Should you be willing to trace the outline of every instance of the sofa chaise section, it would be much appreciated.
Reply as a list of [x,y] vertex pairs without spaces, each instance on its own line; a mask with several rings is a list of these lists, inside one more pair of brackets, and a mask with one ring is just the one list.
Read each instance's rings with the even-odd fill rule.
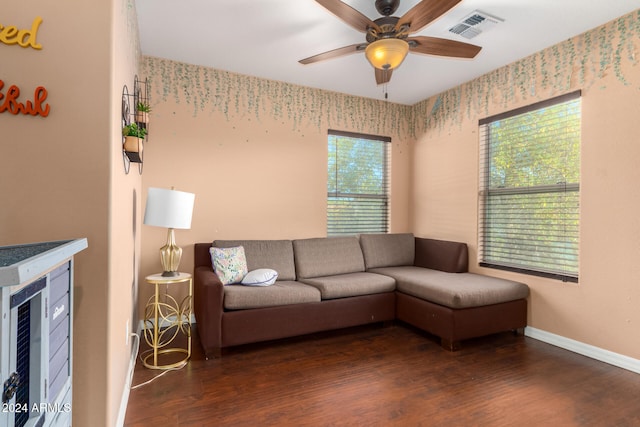
[[466,244],[432,239],[416,238],[411,234],[373,234],[360,236],[367,271],[392,277],[396,282],[396,315],[398,319],[422,329],[439,337],[444,348],[451,350],[458,349],[461,340],[509,330],[519,331],[526,326],[528,286],[518,282],[470,273],[467,269],[468,261],[468,252]]

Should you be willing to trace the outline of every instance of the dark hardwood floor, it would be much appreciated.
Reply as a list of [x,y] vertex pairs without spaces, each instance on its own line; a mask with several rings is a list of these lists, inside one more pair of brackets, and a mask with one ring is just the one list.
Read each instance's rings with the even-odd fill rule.
[[[506,333],[463,342],[463,349],[452,353],[442,350],[436,338],[403,324],[388,327],[370,326],[230,349],[221,359],[205,360],[194,330],[194,352],[190,362],[182,370],[169,372],[145,386],[131,390],[125,422],[125,427],[220,426],[596,426],[640,426],[640,375],[525,337]],[[161,372],[145,369],[138,360],[133,380],[134,386],[146,381]]]

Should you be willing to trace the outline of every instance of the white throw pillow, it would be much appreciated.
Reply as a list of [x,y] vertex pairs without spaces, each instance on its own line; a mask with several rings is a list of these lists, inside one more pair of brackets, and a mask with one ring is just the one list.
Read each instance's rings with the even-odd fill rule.
[[275,270],[266,268],[262,268],[260,269],[252,270],[245,275],[240,284],[251,286],[268,286],[274,284],[278,276],[278,274]]

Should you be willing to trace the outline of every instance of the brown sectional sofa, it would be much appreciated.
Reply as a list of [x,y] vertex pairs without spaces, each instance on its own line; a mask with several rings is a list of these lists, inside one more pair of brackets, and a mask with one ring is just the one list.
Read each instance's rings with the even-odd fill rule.
[[[194,310],[201,342],[207,357],[220,356],[223,348],[245,344],[397,319],[418,327],[441,338],[442,346],[450,350],[457,349],[461,340],[508,330],[521,330],[526,326],[528,286],[521,283],[467,273],[468,255],[466,244],[415,237],[409,233],[391,234],[365,234],[358,236],[290,240],[222,240],[195,244],[194,289]],[[278,271],[278,280],[269,287],[254,287],[237,284],[223,286],[213,270],[209,249],[213,246],[220,247],[243,246],[249,271],[261,268],[270,268]]]

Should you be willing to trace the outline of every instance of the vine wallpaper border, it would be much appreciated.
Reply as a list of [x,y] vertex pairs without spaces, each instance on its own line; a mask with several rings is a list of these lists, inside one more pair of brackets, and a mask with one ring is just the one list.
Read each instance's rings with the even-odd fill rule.
[[413,106],[415,134],[422,134],[432,130],[444,130],[456,125],[460,127],[464,120],[475,119],[497,113],[490,108],[499,108],[503,111],[513,108],[514,104],[532,103],[580,88],[589,89],[600,83],[611,71],[619,83],[629,86],[628,75],[638,63],[637,50],[640,45],[640,9],[611,22],[484,75],[474,80],[418,103]]
[[384,134],[403,139],[412,138],[432,130],[442,130],[455,126],[460,127],[465,120],[489,115],[496,104],[506,110],[517,103],[534,102],[579,88],[590,89],[611,72],[622,85],[630,85],[627,74],[638,64],[637,51],[640,44],[640,9],[616,20],[520,60],[411,106],[333,92],[152,57],[143,57],[143,74],[150,77],[153,98],[187,104],[192,109],[194,117],[206,113],[222,113],[228,120],[249,117],[258,120],[267,119],[291,123],[294,131],[310,125],[323,132],[328,128],[340,128],[358,132]]
[[222,113],[227,120],[251,117],[259,121],[266,118],[272,120],[291,123],[294,131],[309,125],[325,132],[327,128],[349,129],[357,132],[387,134],[391,132],[393,136],[403,139],[412,135],[411,106],[404,105],[290,84],[231,72],[152,57],[144,57],[143,73],[150,78],[153,98],[157,97],[163,101],[171,100],[177,104],[185,103],[192,109],[194,117],[206,113]]

